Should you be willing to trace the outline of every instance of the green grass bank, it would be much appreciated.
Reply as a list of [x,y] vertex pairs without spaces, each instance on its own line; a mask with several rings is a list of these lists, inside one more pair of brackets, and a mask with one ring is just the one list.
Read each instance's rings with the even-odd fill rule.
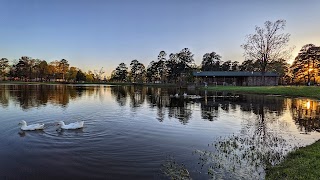
[[268,167],[266,175],[266,179],[272,180],[279,179],[284,180],[282,179],[292,180],[290,179],[301,180],[307,180],[320,179],[320,141],[318,141],[306,147],[299,148],[298,150],[289,153],[285,160],[277,166]]
[[250,87],[244,86],[209,86],[206,88],[200,88],[215,91],[227,91],[239,93],[258,94],[279,95],[297,97],[307,97],[320,99],[320,87],[314,86],[254,86]]

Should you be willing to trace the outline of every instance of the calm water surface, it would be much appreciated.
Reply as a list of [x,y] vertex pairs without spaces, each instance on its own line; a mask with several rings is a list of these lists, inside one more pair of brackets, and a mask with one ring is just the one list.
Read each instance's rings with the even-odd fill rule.
[[[294,148],[312,143],[320,138],[320,102],[315,100],[299,98],[295,99],[271,96],[245,95],[200,91],[191,91],[165,88],[104,86],[38,85],[9,85],[0,85],[0,179],[29,179],[70,178],[87,179],[91,178],[108,179],[168,179],[172,178],[197,179],[249,179],[264,179],[266,165],[279,163],[285,154]],[[53,123],[62,120],[68,123],[80,120],[85,120],[85,128],[81,130],[74,130],[57,132]],[[18,125],[20,120],[25,120],[29,123],[45,123],[45,131],[21,132]],[[186,98],[181,97],[177,98],[170,96],[179,93],[187,92],[190,96]],[[193,95],[202,96],[198,98]]]

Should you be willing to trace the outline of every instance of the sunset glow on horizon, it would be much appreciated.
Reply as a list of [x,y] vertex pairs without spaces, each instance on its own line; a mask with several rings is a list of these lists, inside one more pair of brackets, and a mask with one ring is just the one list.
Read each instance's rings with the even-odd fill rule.
[[221,55],[223,61],[230,60],[244,62],[243,49],[239,46],[244,43],[246,35],[254,33],[255,26],[262,26],[266,20],[275,21],[283,18],[287,23],[283,32],[291,34],[289,47],[295,47],[287,63],[291,63],[303,45],[311,43],[320,46],[320,40],[320,24],[309,19],[320,19],[320,13],[318,9],[320,1],[312,0],[307,2],[301,1],[247,1],[236,2],[228,1],[212,1],[206,0],[198,2],[194,1],[152,1],[140,0],[133,2],[128,0],[114,1],[77,1],[73,0],[43,1],[38,0],[24,1],[10,1],[2,0],[0,4],[0,9],[2,13],[0,20],[1,27],[0,32],[1,36],[0,57],[5,57],[12,61],[24,55],[49,61],[66,59],[73,65],[86,71],[103,68],[108,76],[117,65],[122,62],[129,64],[133,59],[137,59],[147,67],[150,62],[156,59],[160,51],[164,50],[168,54],[178,52],[183,48],[189,48],[194,54],[195,64],[200,65],[202,57],[205,53],[214,51]]

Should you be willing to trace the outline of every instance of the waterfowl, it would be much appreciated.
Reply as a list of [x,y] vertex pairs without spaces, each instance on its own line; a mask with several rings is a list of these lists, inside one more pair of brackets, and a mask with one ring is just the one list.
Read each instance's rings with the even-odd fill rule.
[[80,121],[68,124],[66,124],[62,121],[60,121],[57,123],[58,129],[67,129],[65,130],[78,129],[83,128],[84,124],[84,121]]
[[38,124],[40,123],[35,124],[27,125],[26,121],[22,120],[19,124],[21,126],[20,129],[26,131],[39,130],[43,130],[44,128],[44,124]]
[[188,97],[191,99],[198,99],[203,98],[201,96],[197,95],[193,95]]

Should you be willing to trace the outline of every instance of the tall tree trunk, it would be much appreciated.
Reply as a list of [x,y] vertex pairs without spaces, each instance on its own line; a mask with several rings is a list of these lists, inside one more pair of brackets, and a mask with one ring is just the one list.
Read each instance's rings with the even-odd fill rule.
[[265,79],[266,65],[267,65],[266,62],[263,62],[261,70],[262,86],[263,86],[267,85],[265,83]]
[[311,82],[310,77],[310,64],[308,59],[308,67],[307,71],[308,75],[307,73],[308,79],[307,86],[310,86],[310,80]]

